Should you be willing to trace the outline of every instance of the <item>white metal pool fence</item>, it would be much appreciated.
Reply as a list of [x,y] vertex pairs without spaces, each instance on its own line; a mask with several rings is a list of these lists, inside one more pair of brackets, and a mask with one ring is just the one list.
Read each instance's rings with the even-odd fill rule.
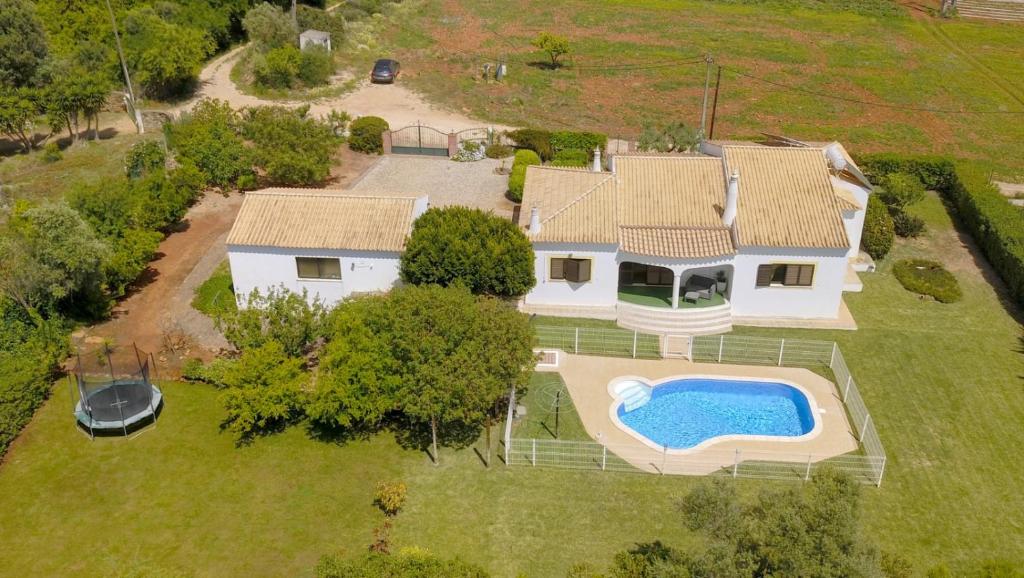
[[[827,463],[848,473],[860,481],[880,486],[886,465],[886,454],[874,423],[838,345],[830,341],[721,335],[691,337],[687,357],[693,362],[784,366],[831,370],[840,396],[846,408],[854,433],[861,445],[859,453],[828,458],[812,455],[798,456],[792,452],[726,452],[702,451],[699,456],[673,455],[663,451],[660,459],[650,459],[651,450],[640,446],[610,446],[596,442],[549,439],[524,439],[512,437],[514,398],[513,392],[505,435],[505,464],[592,470],[690,474],[718,473],[741,477],[808,479],[816,469]],[[582,354],[656,358],[663,356],[660,337],[629,330],[536,326],[538,346]]]

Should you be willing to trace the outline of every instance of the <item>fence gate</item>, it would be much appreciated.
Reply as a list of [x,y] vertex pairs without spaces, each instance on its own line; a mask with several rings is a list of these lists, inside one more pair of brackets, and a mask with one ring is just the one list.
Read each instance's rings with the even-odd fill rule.
[[395,154],[406,154],[440,156],[449,157],[449,138],[447,134],[431,127],[419,125],[411,125],[391,132],[391,152]]

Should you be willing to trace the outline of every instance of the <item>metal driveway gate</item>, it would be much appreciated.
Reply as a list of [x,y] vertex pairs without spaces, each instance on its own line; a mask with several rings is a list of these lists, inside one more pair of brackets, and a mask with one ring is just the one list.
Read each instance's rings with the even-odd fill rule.
[[440,156],[449,157],[449,135],[431,127],[419,125],[411,125],[391,132],[391,152],[395,154],[406,154]]

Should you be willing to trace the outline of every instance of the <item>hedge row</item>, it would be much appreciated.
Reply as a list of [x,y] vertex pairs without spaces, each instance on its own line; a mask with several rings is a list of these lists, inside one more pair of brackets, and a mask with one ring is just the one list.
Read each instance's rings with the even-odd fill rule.
[[537,153],[542,160],[550,162],[559,152],[573,149],[587,151],[588,155],[595,148],[606,149],[608,140],[607,135],[599,133],[571,131],[560,131],[552,132],[547,130],[526,128],[509,131],[508,135],[518,148],[531,150]]
[[987,171],[976,164],[964,162],[955,163],[947,158],[935,156],[909,156],[890,154],[872,154],[861,157],[858,162],[873,183],[886,174],[897,172],[907,172],[918,176],[927,188],[938,191],[955,209],[961,221],[971,234],[990,263],[1007,285],[1015,300],[1024,304],[1024,212],[1011,204],[988,179]]
[[516,152],[509,180],[508,197],[513,201],[518,203],[522,201],[525,184],[526,172],[528,166],[541,164],[541,157],[533,151],[528,149],[521,149]]

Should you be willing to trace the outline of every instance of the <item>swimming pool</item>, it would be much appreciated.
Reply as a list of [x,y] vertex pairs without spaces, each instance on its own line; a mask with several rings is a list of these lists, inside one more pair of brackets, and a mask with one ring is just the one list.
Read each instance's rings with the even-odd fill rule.
[[609,386],[616,400],[611,412],[614,422],[649,445],[672,450],[685,450],[723,439],[792,440],[816,433],[816,409],[810,397],[796,386],[779,381],[708,377],[682,377],[665,380],[652,386],[636,379],[625,379]]

